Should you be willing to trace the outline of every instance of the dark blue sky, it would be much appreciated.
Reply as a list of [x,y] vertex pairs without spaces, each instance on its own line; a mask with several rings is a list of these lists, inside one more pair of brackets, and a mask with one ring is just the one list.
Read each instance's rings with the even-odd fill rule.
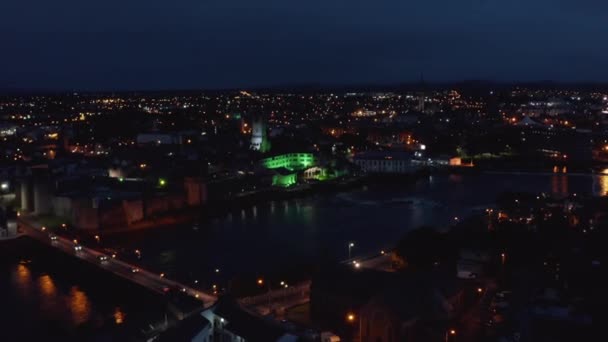
[[391,83],[417,80],[422,71],[430,81],[451,81],[469,79],[508,81],[556,80],[561,81],[608,81],[608,0],[272,0],[1,0],[0,6],[0,88],[74,89],[144,89],[245,87],[287,84],[338,84]]

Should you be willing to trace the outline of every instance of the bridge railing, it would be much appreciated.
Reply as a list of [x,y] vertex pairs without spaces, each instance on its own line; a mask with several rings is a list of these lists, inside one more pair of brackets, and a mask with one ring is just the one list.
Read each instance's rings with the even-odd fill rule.
[[310,295],[310,291],[311,281],[307,281],[296,285],[286,288],[275,289],[260,295],[256,296],[244,297],[239,300],[242,305],[247,306],[266,305],[270,302],[275,302],[284,300],[289,298],[298,297],[307,297]]

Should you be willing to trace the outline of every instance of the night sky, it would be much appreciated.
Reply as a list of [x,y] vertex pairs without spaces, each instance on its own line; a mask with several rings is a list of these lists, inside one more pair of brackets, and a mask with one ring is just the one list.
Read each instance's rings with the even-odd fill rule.
[[268,0],[1,0],[0,5],[0,88],[41,89],[78,89],[82,90],[220,88],[314,84],[326,85],[381,84],[415,81],[422,71],[428,81],[450,81],[479,79],[501,81],[555,80],[560,81],[608,81],[608,0]]

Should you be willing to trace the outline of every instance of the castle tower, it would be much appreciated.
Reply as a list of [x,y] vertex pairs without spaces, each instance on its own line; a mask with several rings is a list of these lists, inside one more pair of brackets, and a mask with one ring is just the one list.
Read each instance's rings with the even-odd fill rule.
[[270,144],[268,140],[267,133],[267,127],[265,119],[262,115],[254,115],[252,119],[252,133],[250,149],[264,153],[270,151]]

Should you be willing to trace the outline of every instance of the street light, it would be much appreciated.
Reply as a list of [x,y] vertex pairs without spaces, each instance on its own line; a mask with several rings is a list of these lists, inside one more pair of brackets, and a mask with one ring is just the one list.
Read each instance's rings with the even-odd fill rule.
[[348,313],[346,317],[347,321],[351,323],[354,322],[356,317],[354,313]]
[[348,256],[350,260],[351,257],[351,249],[356,245],[352,242],[351,241],[348,245]]
[[[271,293],[270,282],[267,283],[267,288],[268,292],[267,294],[268,304],[268,309],[270,314],[271,310]],[[263,278],[258,278],[257,283],[259,286],[263,286],[264,282]],[[283,281],[282,283],[284,283]]]
[[447,342],[449,341],[449,337],[451,336],[455,336],[456,334],[456,330],[453,329],[449,329],[451,330],[446,331],[445,337],[445,341]]

